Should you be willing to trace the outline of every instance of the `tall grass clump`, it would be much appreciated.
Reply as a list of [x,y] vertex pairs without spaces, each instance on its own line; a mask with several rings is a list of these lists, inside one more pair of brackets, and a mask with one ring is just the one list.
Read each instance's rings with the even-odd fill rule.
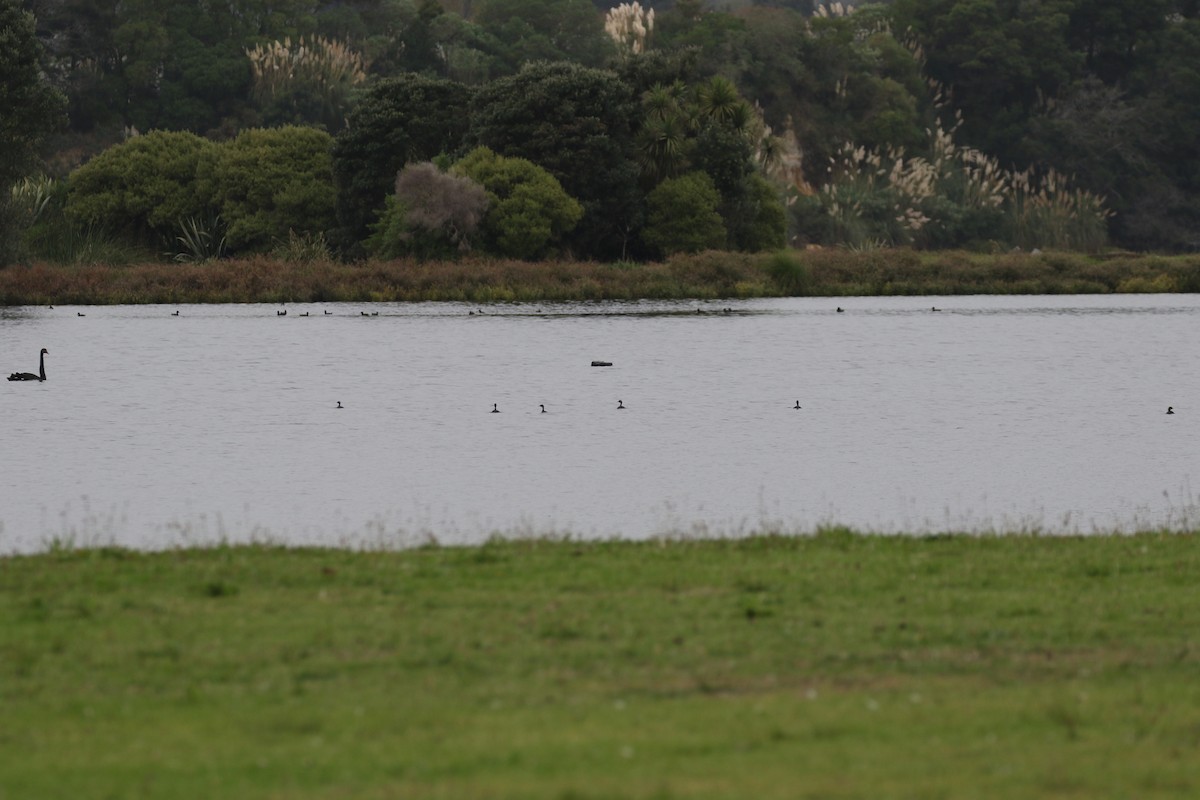
[[323,232],[300,234],[293,230],[289,230],[287,239],[279,241],[270,254],[274,257],[288,264],[310,264],[318,262],[328,262],[333,260],[333,254]]
[[114,234],[108,226],[94,222],[79,220],[66,213],[67,181],[43,177],[30,177],[12,186],[10,202],[10,240],[15,243],[15,254],[21,261],[42,261],[57,265],[72,266],[105,264],[124,265],[143,260],[148,256],[143,249]]
[[295,122],[297,108],[316,105],[325,123],[332,129],[341,128],[349,106],[351,89],[366,81],[368,64],[364,56],[352,49],[348,43],[319,36],[306,40],[303,36],[294,42],[290,37],[246,49],[245,53],[251,64],[253,98],[266,109],[268,122],[276,124]]
[[810,197],[797,199],[793,213],[803,234],[819,243],[863,250],[886,246],[910,246],[926,249],[964,247],[974,249],[1010,248],[1075,250],[1094,253],[1105,245],[1108,213],[1100,196],[1072,187],[1066,178],[1053,170],[1042,172],[1032,169],[1019,172],[1003,168],[994,158],[956,143],[954,136],[961,123],[961,116],[948,131],[938,125],[929,132],[928,155],[909,155],[903,148],[873,149],[847,142],[831,159],[828,180]]
[[1111,215],[1100,196],[1084,190],[1072,188],[1064,176],[1051,169],[1042,174],[1037,174],[1030,170],[1012,175],[1007,211],[1012,231],[1012,244],[1025,249],[1044,248],[1069,249],[1098,253],[1107,243],[1106,221]]
[[765,262],[764,270],[781,292],[788,295],[799,296],[807,294],[811,284],[811,275],[809,269],[796,252],[781,250],[770,255]]

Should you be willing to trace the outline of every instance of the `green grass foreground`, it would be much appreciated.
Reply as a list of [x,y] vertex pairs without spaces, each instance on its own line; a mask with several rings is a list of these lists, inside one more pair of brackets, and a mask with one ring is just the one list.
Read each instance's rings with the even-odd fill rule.
[[1188,798],[1200,795],[1200,536],[1185,534],[1079,537],[884,537],[829,530],[812,537],[634,543],[518,542],[391,552],[235,547],[142,553],[107,548],[0,559],[0,798],[636,798]]
[[359,302],[431,301],[496,302],[549,302],[579,300],[710,299],[793,296],[837,296],[1200,292],[1200,255],[1166,256],[1120,253],[1097,255],[1062,253],[987,255],[954,251],[920,253],[908,250],[820,250],[765,254],[712,252],[679,256],[655,263],[535,262],[472,259],[455,262],[377,261],[349,264],[327,259],[293,262],[264,256],[202,263],[56,266],[44,263],[0,269],[0,306],[61,304]]

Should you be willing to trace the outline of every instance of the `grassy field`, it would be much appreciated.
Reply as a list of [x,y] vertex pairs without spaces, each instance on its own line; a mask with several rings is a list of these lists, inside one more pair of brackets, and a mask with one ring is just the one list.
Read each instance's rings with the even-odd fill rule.
[[55,552],[0,560],[0,798],[1022,798],[1191,798],[1200,794],[1200,536],[1147,534],[1088,538],[863,536],[832,529],[812,537],[634,543],[521,542],[389,552],[222,547],[147,554],[111,549]]
[[986,255],[953,251],[920,253],[908,250],[819,250],[769,254],[703,253],[652,263],[537,262],[474,260],[455,262],[376,261],[351,264],[325,259],[294,262],[266,257],[184,264],[162,263],[57,266],[44,263],[0,269],[0,306],[62,304],[434,301],[463,301],[473,303],[624,299],[715,299],[784,296],[823,296],[1200,292],[1200,255],[1167,256],[1121,253],[1098,255],[1063,253]]

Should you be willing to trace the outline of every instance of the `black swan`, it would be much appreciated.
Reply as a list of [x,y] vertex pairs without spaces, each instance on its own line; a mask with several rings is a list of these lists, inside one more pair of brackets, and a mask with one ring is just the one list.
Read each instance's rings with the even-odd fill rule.
[[46,381],[46,376],[44,362],[44,357],[48,352],[47,348],[42,348],[40,352],[39,363],[39,374],[35,374],[26,372],[22,373],[12,373],[8,378],[9,381]]
[[[1167,411],[1166,414],[1171,414],[1172,416],[1175,412],[1173,411],[1173,407],[1169,406]],[[10,380],[13,380],[15,378],[10,377]],[[44,381],[44,370],[43,373],[43,378],[42,378]],[[44,349],[43,352],[45,352]],[[29,376],[32,377],[34,376]]]
[[341,401],[337,401],[336,409],[342,409],[343,407]]
[[793,409],[801,409],[801,404],[800,406],[798,399],[793,407]]
[[620,410],[624,410],[625,408],[622,401],[620,400],[619,399],[617,409]]
[[545,408],[544,404],[540,404],[541,412],[542,413],[547,413]]
[[491,413],[499,413],[498,409],[497,404],[494,403],[493,406]]

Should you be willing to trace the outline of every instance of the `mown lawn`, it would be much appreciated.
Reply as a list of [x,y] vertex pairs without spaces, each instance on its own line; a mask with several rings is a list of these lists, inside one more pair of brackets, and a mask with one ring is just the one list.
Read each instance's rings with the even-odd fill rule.
[[391,552],[235,547],[140,553],[106,548],[0,559],[0,798],[1186,798],[1200,793],[1200,536],[1175,534],[1096,537],[884,537],[834,530],[812,537],[642,543],[539,541]]

